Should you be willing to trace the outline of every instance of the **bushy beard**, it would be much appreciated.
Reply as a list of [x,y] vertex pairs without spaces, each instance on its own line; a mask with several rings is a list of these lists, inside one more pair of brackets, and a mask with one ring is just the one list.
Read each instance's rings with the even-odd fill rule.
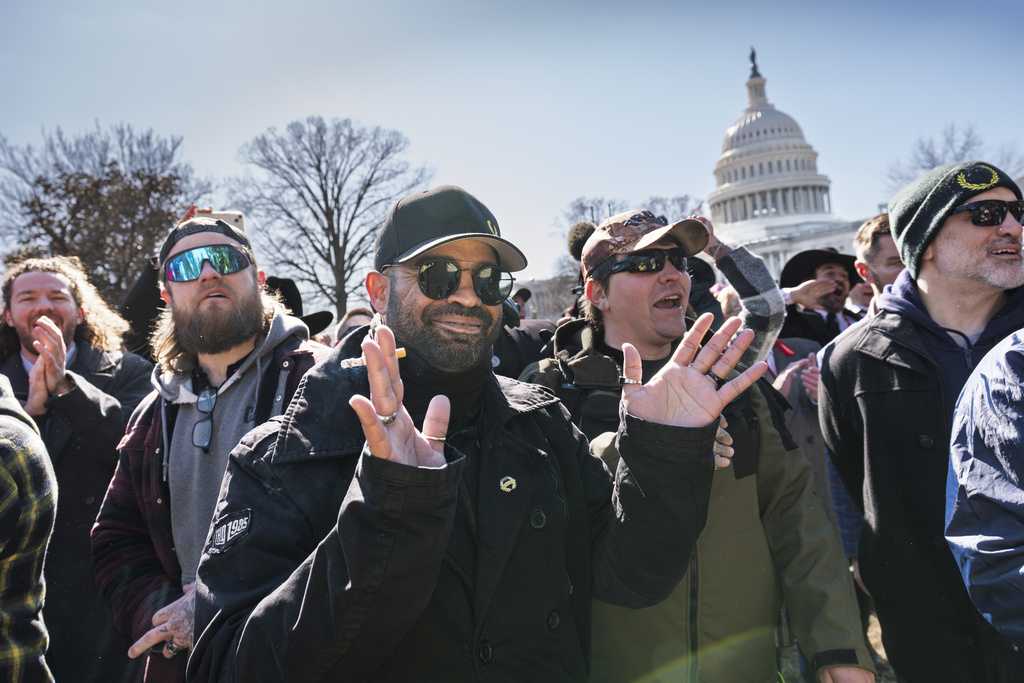
[[[423,309],[419,320],[399,303],[399,297],[392,296],[388,302],[387,322],[401,342],[415,350],[432,367],[440,371],[453,373],[461,372],[480,365],[490,356],[492,346],[499,332],[500,318],[498,321],[483,307],[467,308],[455,303],[438,302],[427,306]],[[451,314],[478,319],[483,325],[482,333],[476,336],[462,335],[453,338],[442,334],[430,323],[433,319]]]
[[233,305],[226,312],[217,307],[211,307],[205,310],[198,306],[195,310],[185,310],[174,306],[173,299],[171,304],[176,340],[183,350],[191,354],[216,354],[230,350],[260,333],[263,327],[263,306],[259,289],[254,287],[237,305]]

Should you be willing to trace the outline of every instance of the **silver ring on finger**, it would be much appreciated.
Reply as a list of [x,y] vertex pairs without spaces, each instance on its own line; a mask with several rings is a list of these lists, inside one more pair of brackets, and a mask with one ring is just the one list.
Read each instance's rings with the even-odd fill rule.
[[377,414],[384,426],[388,426],[395,422],[398,415],[398,410],[393,413],[388,415],[383,415]]
[[620,384],[625,385],[641,385],[643,382],[639,379],[632,379],[624,376],[620,376],[619,381],[620,379]]
[[172,640],[165,643],[165,649],[167,653],[173,657],[180,652],[180,649]]

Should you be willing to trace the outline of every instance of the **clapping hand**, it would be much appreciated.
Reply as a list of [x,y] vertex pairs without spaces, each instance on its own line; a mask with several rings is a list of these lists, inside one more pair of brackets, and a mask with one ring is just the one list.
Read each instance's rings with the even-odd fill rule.
[[807,357],[791,363],[777,376],[773,382],[773,387],[783,395],[788,396],[793,381],[800,376],[803,371],[811,362]]
[[808,355],[808,365],[801,373],[801,380],[808,398],[812,404],[817,405],[820,379],[820,370],[817,365],[817,360],[815,354]]
[[33,347],[38,355],[37,363],[43,363],[45,367],[46,386],[49,394],[54,395],[66,392],[70,388],[65,377],[65,371],[67,348],[61,331],[53,321],[46,316],[40,316],[36,321],[33,327]]
[[417,430],[403,403],[403,383],[401,379],[394,335],[388,326],[379,326],[375,340],[367,338],[362,343],[362,358],[366,365],[370,389],[370,398],[357,394],[348,401],[359,419],[370,453],[375,457],[394,461],[403,465],[438,468],[445,464],[444,445],[450,414],[450,404],[448,398],[442,395],[434,396],[428,406],[421,430]]
[[34,324],[32,345],[38,356],[29,375],[29,389],[25,409],[30,415],[38,416],[46,413],[46,403],[50,396],[65,394],[73,388],[67,379],[65,369],[67,350],[62,333],[55,323],[46,316],[40,316]]
[[712,314],[702,314],[684,337],[667,363],[645,384],[641,384],[642,365],[639,353],[632,344],[623,344],[624,363],[623,368],[624,382],[622,400],[627,413],[642,420],[680,427],[704,427],[717,420],[725,406],[741,394],[767,371],[767,363],[756,363],[733,379],[724,381],[754,338],[754,333],[748,329],[736,334],[742,323],[737,317],[729,318],[702,348],[700,343],[713,321]]

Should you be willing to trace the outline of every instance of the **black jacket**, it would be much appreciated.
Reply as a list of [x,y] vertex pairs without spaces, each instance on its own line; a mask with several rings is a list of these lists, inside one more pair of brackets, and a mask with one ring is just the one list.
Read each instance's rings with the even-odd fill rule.
[[544,350],[553,335],[555,327],[554,323],[544,320],[523,320],[515,327],[503,326],[493,347],[492,365],[495,374],[517,379],[526,367],[544,358]]
[[[126,419],[149,390],[150,363],[131,353],[100,351],[79,340],[68,374],[76,388],[66,395],[49,399],[46,414],[36,419],[56,474],[59,492],[56,522],[45,565],[47,595],[43,614],[51,640],[47,658],[56,680],[107,683],[136,679],[141,673],[141,667],[127,659],[128,642],[114,631],[109,610],[96,590],[92,567],[89,535],[117,461],[116,446],[124,431]],[[28,394],[28,378],[19,353],[4,358],[0,371],[10,379],[15,395],[24,402]]]
[[[786,318],[779,335],[779,339],[790,338],[800,338],[814,341],[823,347],[834,339],[836,335],[828,329],[826,321],[816,312],[812,310],[801,310],[797,305],[788,305],[786,309]],[[841,313],[851,320],[859,320],[863,317],[863,313],[857,312],[845,307]]]
[[[948,386],[949,378],[968,375],[938,365],[923,337],[935,333],[916,315],[896,312],[884,304],[879,314],[827,347],[822,364],[819,413],[823,436],[852,500],[862,506],[865,517],[859,552],[861,576],[875,601],[887,653],[900,676],[910,682],[936,680],[975,681],[996,680],[988,666],[998,661],[1001,646],[992,630],[971,605],[943,535],[945,492],[952,416],[947,396],[959,394],[961,386]],[[946,361],[975,365],[985,352],[1013,329],[1024,326],[1024,304],[1017,290],[979,339],[972,354],[961,353]]]
[[544,389],[489,374],[482,394],[483,414],[490,417],[479,449],[478,486],[461,481],[467,458],[447,446],[448,467],[436,471],[404,466],[363,454],[364,438],[347,399],[368,392],[365,368],[341,369],[344,347],[308,374],[285,415],[251,432],[231,456],[207,551],[199,568],[196,614],[197,644],[188,666],[191,681],[586,681],[592,596],[637,608],[663,599],[681,578],[706,515],[712,468],[713,427],[682,430],[628,418],[617,435],[623,461],[613,479],[555,398]]

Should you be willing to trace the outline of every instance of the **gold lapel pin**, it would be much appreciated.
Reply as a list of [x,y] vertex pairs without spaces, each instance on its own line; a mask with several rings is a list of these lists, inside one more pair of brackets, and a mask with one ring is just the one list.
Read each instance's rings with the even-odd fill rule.
[[499,486],[500,490],[506,493],[510,493],[516,489],[517,483],[513,477],[509,476],[504,476],[500,481]]

